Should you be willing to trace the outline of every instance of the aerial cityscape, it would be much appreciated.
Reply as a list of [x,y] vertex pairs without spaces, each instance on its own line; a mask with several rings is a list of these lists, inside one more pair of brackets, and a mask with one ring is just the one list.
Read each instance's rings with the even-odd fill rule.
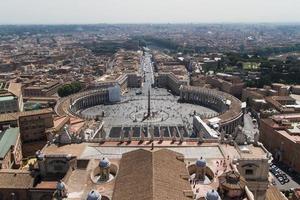
[[[61,5],[62,10],[70,14],[68,18],[57,11],[57,17],[50,15],[45,7],[40,7],[43,12],[31,13],[31,18],[9,14],[9,9],[20,0],[15,0],[0,7],[0,200],[199,200],[300,200],[300,24],[292,20],[293,14],[280,17],[272,5],[267,18],[258,20],[260,10],[255,18],[244,18],[242,6],[234,22],[227,12],[219,13],[225,19],[219,22],[217,18],[196,22],[187,16],[184,23],[173,14],[161,16],[159,8],[156,13],[160,20],[148,17],[149,13],[136,1],[136,8],[141,15],[140,20],[133,21],[132,10],[123,11],[124,1],[114,9],[124,15],[124,20],[107,15],[107,21],[95,23],[83,8],[80,16],[87,15],[83,22],[72,16],[73,8],[70,3],[70,11],[65,10],[65,4]],[[29,0],[27,6],[20,2],[28,14],[36,0]],[[170,5],[170,9],[182,6],[178,0],[174,0],[174,5]],[[56,0],[45,3],[46,7],[58,4]],[[156,6],[146,2],[148,10]],[[108,8],[105,4],[102,10],[104,16]],[[197,3],[191,0],[190,10]],[[186,13],[191,18],[199,15]],[[135,0],[128,0],[131,7]],[[236,0],[229,0],[228,7]],[[209,16],[204,10],[202,17]],[[78,0],[78,7],[83,2]],[[36,9],[41,5],[37,2]]]

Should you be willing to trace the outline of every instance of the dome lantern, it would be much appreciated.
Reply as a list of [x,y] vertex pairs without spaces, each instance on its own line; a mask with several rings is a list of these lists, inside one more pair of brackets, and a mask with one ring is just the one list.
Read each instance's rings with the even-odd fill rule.
[[101,200],[102,197],[99,192],[93,190],[90,192],[89,193],[87,197],[87,200]]
[[206,160],[201,157],[201,158],[196,161],[196,166],[199,167],[206,167]]
[[207,192],[206,197],[205,199],[208,200],[220,200],[220,197],[217,191],[213,189],[212,191]]
[[106,158],[102,158],[104,159],[100,160],[99,165],[100,168],[106,168],[110,167],[110,163],[108,159]]

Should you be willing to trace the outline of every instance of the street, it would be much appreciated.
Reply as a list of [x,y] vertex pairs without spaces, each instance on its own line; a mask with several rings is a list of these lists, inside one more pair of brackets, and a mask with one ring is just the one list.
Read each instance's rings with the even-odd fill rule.
[[145,82],[143,83],[142,90],[143,94],[146,95],[148,94],[148,90],[149,88],[151,92],[151,85],[155,84],[154,83],[154,75],[152,63],[151,58],[151,54],[150,54],[146,52],[141,61],[141,67],[145,77],[144,78]]

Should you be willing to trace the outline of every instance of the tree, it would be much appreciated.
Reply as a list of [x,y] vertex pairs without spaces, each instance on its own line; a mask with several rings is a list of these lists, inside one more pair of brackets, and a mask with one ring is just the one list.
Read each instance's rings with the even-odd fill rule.
[[82,88],[82,86],[80,82],[72,82],[74,83],[64,85],[59,88],[57,92],[60,97],[64,97],[75,93],[80,91]]

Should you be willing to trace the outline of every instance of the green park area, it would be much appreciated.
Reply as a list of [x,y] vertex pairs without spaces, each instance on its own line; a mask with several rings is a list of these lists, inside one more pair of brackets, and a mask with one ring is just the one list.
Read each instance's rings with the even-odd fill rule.
[[242,63],[243,69],[243,70],[250,71],[255,71],[260,69],[260,65],[261,65],[260,63],[252,62],[244,62]]

